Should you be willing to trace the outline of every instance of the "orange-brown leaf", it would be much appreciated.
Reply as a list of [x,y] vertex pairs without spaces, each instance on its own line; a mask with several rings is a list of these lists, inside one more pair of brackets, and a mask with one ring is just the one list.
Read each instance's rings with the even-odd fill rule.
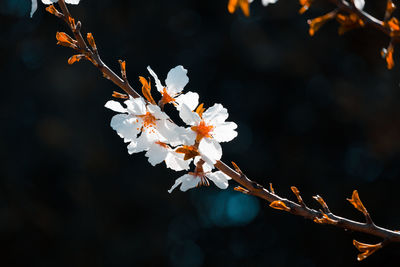
[[200,155],[196,147],[192,146],[183,146],[175,150],[177,153],[181,153],[185,155],[184,158],[184,160],[188,160],[195,157]]
[[387,23],[387,24],[389,27],[391,31],[399,31],[400,29],[400,27],[398,19],[394,17],[392,17]]
[[77,49],[76,42],[74,39],[64,32],[57,32],[56,34],[57,44],[60,45],[67,47],[74,48],[72,49]]
[[139,80],[142,84],[142,91],[143,95],[150,103],[155,105],[156,104],[151,94],[151,89],[150,78],[148,82],[144,77],[140,76],[139,75]]
[[236,191],[246,194],[250,193],[249,192],[248,190],[240,186],[237,186],[233,189]]
[[359,197],[358,191],[356,190],[354,190],[351,199],[347,199],[354,207],[360,211],[365,215],[369,214],[368,213],[366,209],[361,201]]
[[122,99],[127,99],[129,98],[127,94],[122,94],[118,92],[114,91],[113,92],[112,97]]
[[332,224],[334,225],[338,223],[339,222],[330,218],[329,217],[328,215],[322,212],[322,218],[315,217],[313,220],[315,223],[322,224]]
[[51,5],[47,7],[46,8],[45,10],[51,14],[57,16],[57,17],[61,17],[63,16],[62,13],[59,12],[54,6],[55,5]]
[[340,26],[338,30],[339,35],[341,35],[347,32],[347,31],[361,27],[363,27],[365,24],[363,20],[358,17],[355,13],[353,13],[349,15],[338,14],[336,15],[336,19],[340,24]]
[[87,33],[87,39],[89,43],[93,50],[97,50],[97,47],[93,36],[92,33]]
[[363,243],[353,240],[353,245],[362,253],[358,254],[357,260],[360,261],[364,260],[366,258],[381,248],[382,248],[382,243],[374,244],[375,245]]
[[336,16],[336,11],[332,11],[322,16],[307,21],[310,27],[309,28],[309,32],[310,36],[312,36],[328,21],[332,19]]
[[127,77],[126,72],[126,61],[118,60],[120,65],[122,77],[125,78]]
[[279,201],[273,201],[269,206],[275,209],[282,210],[289,212],[291,209],[289,207],[288,208],[284,202],[277,200]]
[[73,64],[76,62],[78,62],[83,58],[86,56],[82,54],[78,54],[80,55],[75,55],[71,56],[68,60],[68,64],[72,65]]
[[228,9],[229,13],[234,13],[238,7],[240,7],[245,16],[249,16],[250,13],[249,8],[249,4],[248,0],[229,0],[228,5]]
[[393,13],[396,8],[396,7],[392,1],[393,0],[388,0],[387,2],[386,11],[386,15],[387,17],[391,16],[392,12]]
[[200,116],[200,118],[202,117],[203,113],[205,110],[205,108],[203,108],[204,104],[202,103],[197,107],[195,112]]
[[313,0],[299,0],[300,5],[302,6],[299,11],[300,14],[302,14],[306,12],[309,8],[311,5]]

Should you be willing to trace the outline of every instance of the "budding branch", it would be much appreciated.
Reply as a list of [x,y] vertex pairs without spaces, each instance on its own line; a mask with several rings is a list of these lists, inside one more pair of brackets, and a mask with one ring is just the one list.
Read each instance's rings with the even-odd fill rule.
[[[354,244],[361,253],[357,256],[360,261],[382,247],[391,242],[400,242],[400,232],[394,231],[380,227],[374,224],[369,214],[359,199],[357,191],[354,191],[352,198],[348,200],[359,210],[364,213],[366,219],[365,223],[355,221],[335,215],[329,209],[323,199],[319,196],[313,197],[322,205],[322,210],[317,211],[308,207],[303,201],[297,188],[292,187],[292,190],[297,197],[298,203],[281,197],[277,195],[272,187],[268,190],[257,183],[251,180],[241,171],[237,165],[233,163],[235,171],[222,161],[217,161],[215,167],[230,177],[241,186],[235,188],[237,191],[258,197],[270,203],[273,208],[286,211],[294,215],[300,216],[321,224],[330,224],[335,226],[341,228],[364,233],[382,238],[384,242],[374,245],[364,244],[354,240]],[[122,78],[111,70],[101,59],[96,48],[89,42],[92,48],[88,46],[81,33],[81,22],[71,23],[72,17],[64,1],[65,0],[59,0],[58,3],[63,13],[59,17],[65,21],[70,28],[76,40],[75,44],[78,48],[79,52],[83,54],[102,72],[104,76],[110,80],[129,95],[135,98],[141,97],[130,85],[126,78],[125,63],[121,64],[122,74]],[[362,19],[390,36],[390,29],[386,28],[383,23],[365,12],[359,10],[352,5],[339,0],[330,0],[339,7],[338,8],[347,12],[354,12]]]

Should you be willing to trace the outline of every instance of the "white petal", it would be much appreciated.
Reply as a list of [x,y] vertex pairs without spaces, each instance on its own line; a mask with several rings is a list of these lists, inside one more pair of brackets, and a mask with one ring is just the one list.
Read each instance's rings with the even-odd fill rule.
[[181,132],[183,127],[179,127],[175,124],[172,122],[168,120],[159,120],[161,121],[157,121],[156,127],[160,135],[164,138],[166,143],[171,145],[172,146],[177,146],[183,144],[185,140],[182,137],[180,133]]
[[148,135],[142,132],[142,133],[138,138],[131,141],[127,148],[128,148],[128,154],[137,153],[148,150],[150,147],[153,142],[154,144],[154,140],[150,140],[148,139]]
[[191,146],[189,145],[194,145],[196,137],[196,133],[189,128],[180,127],[175,131],[177,131],[178,137],[178,141],[182,143],[179,143],[185,145]]
[[188,170],[191,160],[184,160],[184,154],[173,152],[169,152],[165,160],[166,164],[167,167],[173,170],[177,171]]
[[42,3],[45,4],[49,5],[58,1],[59,0],[42,0]]
[[37,0],[32,0],[32,2],[30,15],[31,19],[33,15],[37,9]]
[[237,128],[237,124],[233,122],[223,122],[225,123],[218,124],[213,130],[211,134],[216,141],[221,142],[228,142],[235,138],[238,134],[235,130]]
[[362,10],[364,8],[365,4],[365,0],[354,0],[354,3],[357,9]]
[[222,149],[219,143],[216,141],[212,139],[208,138],[203,138],[200,142],[199,147],[198,149],[201,155],[204,160],[205,161],[210,164],[215,164],[217,160],[221,159],[222,155]]
[[262,4],[265,6],[267,6],[269,4],[273,4],[277,2],[279,0],[262,0]]
[[189,107],[184,104],[181,107],[181,111],[180,109],[179,114],[182,120],[188,125],[192,125],[199,124],[201,120],[201,119],[197,113],[191,111]]
[[66,3],[71,4],[79,4],[80,0],[65,0]]
[[144,99],[140,97],[138,98],[129,97],[131,98],[123,103],[126,105],[129,112],[135,115],[142,115],[146,114],[147,111],[146,106]]
[[150,104],[150,105],[147,106],[147,110],[155,117],[158,119],[164,120],[169,118],[167,114],[161,110],[159,106]]
[[148,151],[146,152],[145,156],[148,157],[148,161],[154,166],[164,161],[166,158],[169,152],[168,153],[168,148],[166,148],[158,144],[154,143],[153,143],[150,147]]
[[210,125],[214,125],[222,123],[228,118],[228,113],[226,108],[225,108],[220,104],[214,104],[214,105],[206,110],[203,114],[203,119]]
[[119,102],[112,100],[108,101],[105,105],[105,107],[110,109],[116,112],[125,113],[127,112],[127,109],[122,106]]
[[118,114],[112,117],[110,125],[116,131],[121,138],[124,138],[124,142],[129,142],[135,139],[136,139],[142,125],[137,121],[137,119],[129,115],[125,114]]
[[174,184],[168,192],[170,193],[181,183],[180,190],[184,192],[188,190],[189,189],[196,187],[200,181],[200,179],[199,177],[188,174],[186,174],[177,179],[176,180]]
[[149,72],[153,77],[155,81],[156,87],[159,92],[163,92],[164,85],[163,87],[162,85],[156,74],[150,67],[149,65],[147,68],[147,69]]
[[189,80],[188,76],[187,75],[187,70],[182,67],[184,66],[179,65],[169,71],[167,77],[166,81],[167,91],[170,95],[174,95],[182,91],[184,87],[185,87]]
[[175,98],[176,103],[178,104],[176,107],[178,111],[180,110],[182,105],[185,104],[189,109],[193,111],[198,105],[199,101],[199,95],[196,93],[192,92],[188,92],[186,93],[181,95]]
[[206,173],[206,177],[213,181],[215,185],[221,189],[226,189],[228,186],[228,180],[232,179],[231,178],[220,171],[216,171],[218,172],[210,173]]

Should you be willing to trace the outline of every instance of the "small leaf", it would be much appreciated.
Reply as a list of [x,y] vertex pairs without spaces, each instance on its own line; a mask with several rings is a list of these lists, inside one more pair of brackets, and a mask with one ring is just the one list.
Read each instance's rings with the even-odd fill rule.
[[71,56],[68,60],[68,64],[72,65],[73,64],[76,62],[79,62],[81,59],[86,57],[85,55],[81,54],[77,55],[75,55]]
[[365,215],[369,214],[368,213],[366,209],[361,201],[359,197],[358,191],[356,190],[354,190],[351,199],[347,199],[354,207],[360,211]]
[[197,107],[195,112],[200,116],[201,119],[203,114],[203,113],[205,110],[204,106],[203,108],[204,104],[202,103]]
[[322,217],[322,218],[315,217],[313,220],[315,223],[322,224],[330,224],[335,225],[339,222],[330,218],[329,217],[328,215],[321,211]]
[[188,160],[195,157],[200,155],[196,147],[192,146],[182,146],[175,150],[175,152],[184,154],[184,160]]
[[291,209],[289,207],[288,208],[284,202],[277,200],[279,201],[273,201],[269,206],[275,209],[282,210],[289,212]]
[[78,48],[75,43],[77,42],[74,39],[64,32],[57,32],[56,34],[57,44],[60,45],[67,47],[69,47],[77,50]]
[[299,14],[303,14],[304,13],[308,10],[311,5],[313,0],[299,0],[300,5],[302,6],[299,11]]
[[63,14],[57,10],[54,6],[55,5],[51,5],[47,7],[46,8],[45,10],[51,14],[57,16],[59,18],[63,17]]
[[247,16],[247,18],[250,14],[249,8],[249,4],[248,0],[229,0],[228,5],[228,9],[229,13],[233,13],[236,11],[237,7],[240,7],[245,16]]
[[142,84],[142,91],[143,95],[150,103],[155,105],[156,104],[151,94],[151,87],[150,80],[149,78],[149,83],[144,77],[140,76],[139,75],[139,80]]
[[87,39],[90,45],[95,52],[97,49],[97,47],[93,36],[92,33],[87,33]]
[[364,260],[366,258],[378,250],[383,247],[382,244],[382,243],[375,244],[375,245],[363,243],[353,240],[353,245],[362,253],[358,254],[357,260],[360,261]]
[[240,186],[237,186],[233,189],[236,191],[246,194],[250,193],[249,192],[248,190]]
[[337,12],[336,11],[332,11],[322,16],[307,21],[310,27],[309,28],[309,35],[312,36],[328,21],[334,18],[335,18]]

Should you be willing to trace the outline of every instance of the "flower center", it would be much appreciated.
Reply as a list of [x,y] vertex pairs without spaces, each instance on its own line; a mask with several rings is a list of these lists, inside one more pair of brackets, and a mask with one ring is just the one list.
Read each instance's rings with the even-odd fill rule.
[[205,125],[207,124],[203,121],[201,121],[198,126],[192,126],[191,129],[197,134],[196,138],[196,142],[200,142],[200,140],[204,137],[209,138],[211,137],[210,132],[213,130],[214,126],[210,125],[211,126]]
[[176,100],[168,94],[165,87],[164,88],[162,93],[162,97],[161,101],[163,104],[167,104],[171,102],[173,102]]
[[156,125],[156,118],[149,112],[148,112],[144,115],[139,115],[136,117],[140,117],[143,121],[143,125],[145,128],[152,127]]

